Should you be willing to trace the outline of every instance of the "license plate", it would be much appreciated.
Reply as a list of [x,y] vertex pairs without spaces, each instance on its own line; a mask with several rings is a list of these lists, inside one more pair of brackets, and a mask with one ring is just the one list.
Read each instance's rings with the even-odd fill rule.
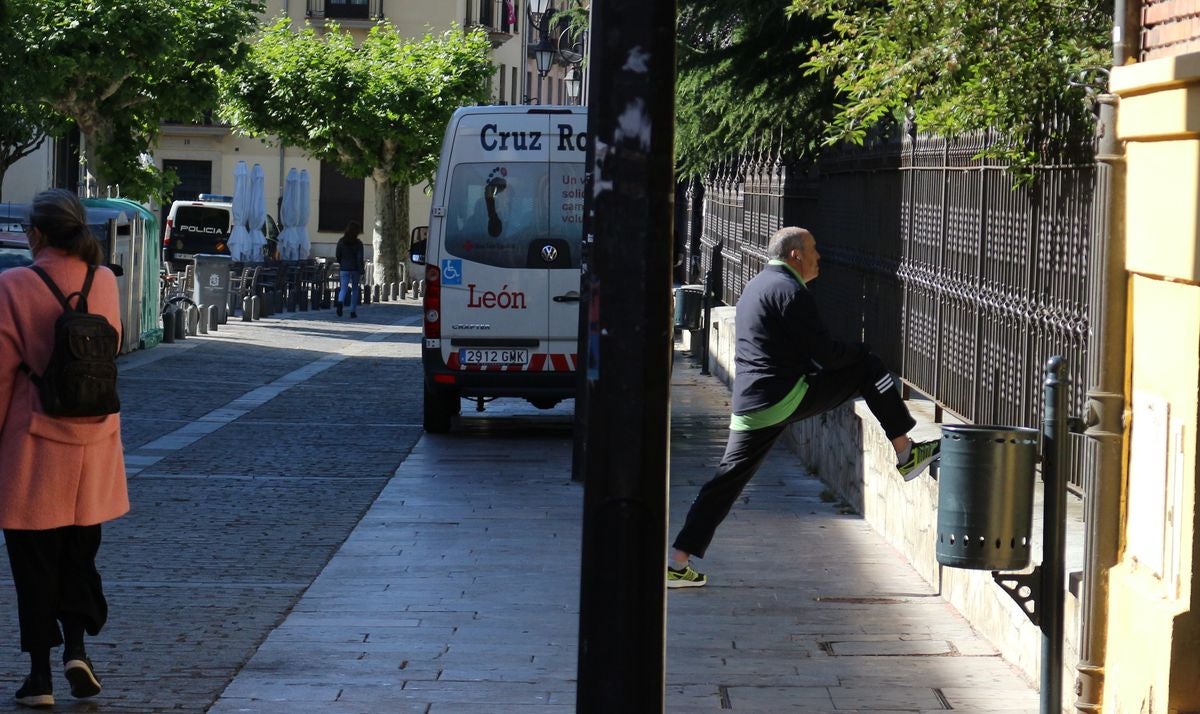
[[524,365],[529,363],[529,349],[481,348],[463,348],[458,351],[460,364],[469,365]]
[[191,259],[195,256],[193,254],[177,252],[173,254],[174,259]]

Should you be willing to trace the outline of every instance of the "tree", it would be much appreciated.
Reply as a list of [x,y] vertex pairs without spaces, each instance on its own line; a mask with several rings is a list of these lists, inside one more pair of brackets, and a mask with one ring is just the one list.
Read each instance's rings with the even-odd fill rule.
[[1056,150],[1085,139],[1092,130],[1091,103],[1084,88],[1071,81],[1083,70],[1109,66],[1108,33],[1111,26],[1111,2],[1078,0],[791,0],[790,15],[825,19],[833,25],[831,35],[811,42],[812,59],[805,64],[810,74],[831,79],[842,101],[826,133],[826,141],[861,140],[880,123],[912,118],[920,129],[949,136],[982,129],[994,129],[1007,141],[983,153],[1011,161],[1016,168],[1029,167]]
[[[30,91],[27,85],[29,74],[24,65],[27,55],[17,46],[10,34],[0,29],[0,66],[6,69],[0,79],[0,115],[5,119],[0,125],[0,192],[8,168],[24,157],[34,152],[44,143],[47,128],[54,119],[47,115],[46,109],[28,101]],[[7,17],[6,8],[0,2],[0,28]]]
[[804,74],[800,69],[808,60],[812,42],[829,30],[827,20],[799,14],[785,15],[788,0],[679,0],[676,144],[677,163],[683,175],[699,175],[732,155],[761,148],[782,152],[790,160],[812,155],[832,113],[833,97],[829,80]]
[[125,195],[141,198],[159,197],[168,189],[162,176],[145,158],[164,120],[192,120],[216,104],[214,69],[232,67],[243,52],[242,39],[254,31],[264,5],[258,0],[8,0],[8,27],[14,41],[27,53],[32,101],[74,121],[83,136],[87,165],[101,186],[119,184]]
[[284,17],[262,32],[242,67],[221,74],[222,116],[240,131],[298,147],[314,158],[335,163],[341,172],[350,177],[373,179],[376,191],[376,212],[373,242],[383,282],[398,281],[402,259],[408,248],[408,187],[431,179],[436,171],[442,135],[454,109],[486,100],[492,73],[491,48],[486,34],[478,28],[467,32],[455,29],[415,41],[403,37],[387,22],[373,26],[360,45],[351,34],[330,23],[319,36],[310,25],[295,31]]

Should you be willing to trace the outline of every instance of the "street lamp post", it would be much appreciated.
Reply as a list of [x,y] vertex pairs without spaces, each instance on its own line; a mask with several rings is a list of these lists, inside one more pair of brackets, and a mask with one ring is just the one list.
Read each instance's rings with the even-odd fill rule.
[[540,103],[540,82],[547,74],[553,59],[553,48],[548,50],[550,54],[546,57],[543,48],[550,48],[546,40],[544,22],[555,10],[553,0],[529,0],[526,6],[527,28],[523,41],[521,81],[523,86],[522,96],[524,104],[529,104],[531,99],[526,70],[533,32],[538,32],[538,44],[533,48],[535,61],[539,76],[539,90],[538,94]]

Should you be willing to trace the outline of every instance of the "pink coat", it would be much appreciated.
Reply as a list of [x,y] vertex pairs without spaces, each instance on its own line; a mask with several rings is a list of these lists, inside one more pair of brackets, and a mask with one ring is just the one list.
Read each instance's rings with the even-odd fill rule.
[[[53,418],[42,413],[37,391],[28,375],[18,370],[23,359],[39,375],[49,361],[53,346],[53,325],[63,309],[43,281],[32,270],[17,268],[0,273],[0,527],[5,529],[42,530],[71,525],[92,525],[116,518],[129,511],[119,414],[97,417]],[[48,246],[40,251],[34,263],[46,270],[65,295],[82,287],[86,274],[85,262]],[[102,314],[120,331],[119,301],[115,276],[106,268],[98,268],[89,295],[89,312]]]

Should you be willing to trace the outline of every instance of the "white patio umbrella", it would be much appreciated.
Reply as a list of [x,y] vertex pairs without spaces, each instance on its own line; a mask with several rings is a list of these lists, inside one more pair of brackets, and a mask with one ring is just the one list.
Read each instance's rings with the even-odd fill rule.
[[238,161],[234,170],[234,189],[231,209],[233,226],[227,243],[232,259],[236,261],[246,261],[246,253],[249,248],[249,242],[250,238],[246,227],[247,217],[249,212],[250,190],[249,170],[245,161]]
[[311,248],[310,241],[306,231],[310,207],[310,178],[307,170],[303,169],[300,173],[298,192],[299,200],[299,213],[297,225],[298,233],[300,237],[299,252],[300,259],[306,259],[310,256]]
[[249,249],[251,257],[247,259],[257,262],[263,260],[263,249],[267,243],[263,230],[266,221],[267,213],[265,202],[265,174],[261,164],[255,163],[251,173],[249,210],[247,216],[247,223],[249,231]]
[[282,226],[279,236],[280,258],[284,260],[300,260],[300,252],[303,235],[298,226],[300,219],[299,193],[300,189],[300,172],[295,168],[291,168],[287,174],[280,209],[280,219]]

